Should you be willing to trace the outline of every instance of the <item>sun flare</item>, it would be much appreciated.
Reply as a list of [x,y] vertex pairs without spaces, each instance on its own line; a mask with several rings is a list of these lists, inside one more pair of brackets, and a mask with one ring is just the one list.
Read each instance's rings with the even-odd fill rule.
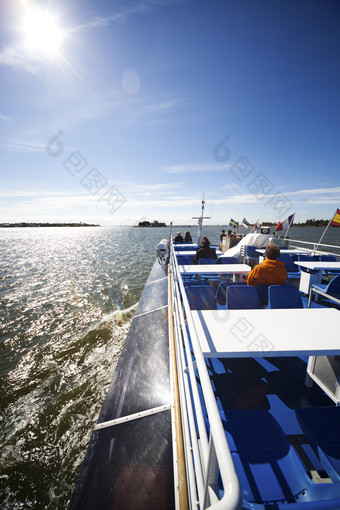
[[21,29],[24,49],[37,54],[52,57],[56,56],[60,53],[62,44],[65,36],[65,33],[59,25],[57,16],[45,10],[34,8],[27,8],[22,20]]

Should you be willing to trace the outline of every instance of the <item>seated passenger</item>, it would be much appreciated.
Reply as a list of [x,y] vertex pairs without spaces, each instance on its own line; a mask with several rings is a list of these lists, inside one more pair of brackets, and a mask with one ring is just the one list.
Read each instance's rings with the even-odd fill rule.
[[186,231],[184,235],[184,243],[190,243],[192,242],[192,238],[189,231]]
[[184,241],[182,236],[181,233],[182,232],[177,232],[177,233],[173,241],[175,242],[182,243],[184,242],[182,241]]
[[256,287],[260,284],[275,285],[282,285],[286,282],[288,275],[283,261],[278,261],[277,259],[280,255],[280,248],[273,244],[269,244],[266,249],[265,254],[265,259],[262,263],[255,266],[249,274],[247,278],[247,284],[252,285]]
[[200,241],[200,246],[197,250],[195,255],[193,259],[193,263],[195,264],[199,264],[199,259],[202,258],[213,258],[217,260],[216,250],[212,248],[210,248],[210,242],[207,237],[202,237]]

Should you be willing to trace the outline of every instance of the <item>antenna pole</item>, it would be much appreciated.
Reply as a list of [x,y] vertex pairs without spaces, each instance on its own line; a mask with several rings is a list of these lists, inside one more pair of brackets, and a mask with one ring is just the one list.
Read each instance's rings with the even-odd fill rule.
[[200,244],[200,240],[202,236],[202,231],[203,219],[210,219],[210,217],[204,217],[204,207],[205,205],[204,194],[203,192],[203,197],[201,205],[201,216],[199,217],[194,217],[191,219],[198,219],[198,227],[196,243],[199,245]]

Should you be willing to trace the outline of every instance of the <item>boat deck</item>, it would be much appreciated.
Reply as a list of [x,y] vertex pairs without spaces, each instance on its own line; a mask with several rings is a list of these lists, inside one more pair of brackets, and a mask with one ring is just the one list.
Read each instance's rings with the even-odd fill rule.
[[[181,352],[183,380],[182,411],[187,417],[183,427],[191,430],[187,435],[187,457],[192,456],[192,467],[188,461],[190,481],[190,469],[194,474],[196,487],[191,487],[193,496],[197,492],[199,508],[218,507],[229,509],[260,510],[276,509],[340,510],[340,409],[318,384],[312,384],[307,374],[308,361],[315,356],[320,360],[336,359],[340,352],[338,339],[339,313],[335,302],[327,305],[313,303],[311,309],[307,309],[307,297],[300,293],[298,305],[286,301],[279,307],[260,305],[259,295],[254,306],[238,301],[234,309],[226,305],[226,289],[222,294],[224,305],[219,296],[220,283],[244,295],[244,280],[235,263],[235,276],[230,267],[202,266],[189,269],[176,264],[173,257],[173,291],[177,308],[175,315],[178,351]],[[203,466],[199,474],[195,466],[199,464]],[[292,295],[299,294],[296,286]]]

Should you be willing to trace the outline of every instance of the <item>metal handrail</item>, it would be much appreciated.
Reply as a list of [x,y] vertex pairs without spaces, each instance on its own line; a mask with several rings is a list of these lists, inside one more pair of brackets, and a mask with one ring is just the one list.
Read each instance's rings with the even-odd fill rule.
[[[322,250],[317,250],[318,246],[320,246],[338,249],[339,251],[340,247],[335,245],[322,244],[324,243],[310,242],[292,239],[286,239],[289,243],[290,245],[292,241],[293,242],[297,242],[299,243],[313,246],[313,251],[320,251]],[[339,254],[329,252],[329,254],[332,254],[336,256],[339,256]]]
[[[210,504],[211,509],[237,510],[241,508],[241,493],[239,483],[217,405],[204,357],[201,349],[184,286],[179,270],[174,249],[171,242],[170,246],[171,254],[170,261],[174,275],[173,290],[173,296],[175,308],[175,315],[176,347],[181,365],[177,368],[179,376],[182,380],[179,384],[181,399],[183,424],[187,462],[189,472],[187,476],[191,494],[193,498],[192,478],[194,474],[198,495],[198,506],[202,510]],[[224,495],[220,500],[212,493],[210,484],[212,481],[208,475],[215,472],[220,473],[224,489]],[[210,427],[209,443],[207,444],[205,423],[197,386],[194,363],[198,372]],[[189,327],[191,343],[195,359],[193,363],[184,317],[184,312]],[[187,355],[187,368],[185,364],[185,351]],[[197,504],[192,500],[193,507]],[[197,420],[197,429],[195,420],[194,415]]]

